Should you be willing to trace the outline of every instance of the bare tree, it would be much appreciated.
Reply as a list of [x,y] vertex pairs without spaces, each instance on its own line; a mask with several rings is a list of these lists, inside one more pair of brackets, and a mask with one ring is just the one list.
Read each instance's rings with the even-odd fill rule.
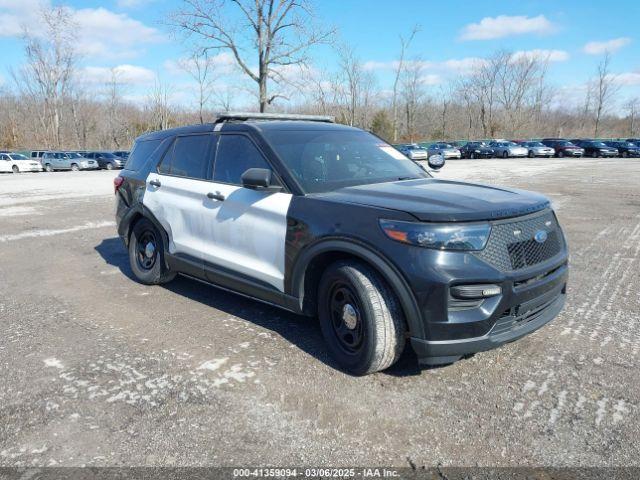
[[215,67],[211,59],[207,50],[198,49],[192,53],[189,57],[180,61],[179,66],[198,84],[197,99],[199,120],[202,125],[204,122],[204,112],[205,108],[209,103],[212,97],[214,84],[217,79],[215,72]]
[[423,63],[419,58],[408,63],[405,67],[402,78],[400,95],[404,103],[406,130],[406,136],[411,143],[417,139],[417,118],[419,109],[425,97],[424,78],[424,70]]
[[42,112],[40,124],[44,130],[44,138],[49,147],[59,147],[61,143],[61,118],[65,101],[68,96],[76,64],[78,58],[75,46],[75,34],[76,27],[67,8],[62,6],[58,6],[50,8],[43,7],[40,11],[40,25],[44,30],[43,35],[37,35],[25,29],[23,35],[26,63],[19,73],[14,74],[14,79],[20,88],[24,89],[36,104],[42,104]]
[[[262,113],[278,97],[277,93],[270,95],[268,89],[269,80],[278,79],[278,68],[306,64],[309,49],[314,45],[330,41],[333,32],[314,27],[311,0],[183,0],[183,8],[172,15],[170,22],[188,37],[194,37],[204,50],[216,50],[229,51],[232,55],[241,71],[258,85],[259,108]],[[242,18],[238,23],[233,20],[238,17]],[[251,66],[256,62],[257,71]]]
[[399,58],[395,67],[395,72],[392,97],[392,113],[393,135],[393,141],[398,142],[398,91],[402,74],[404,70],[404,64],[406,53],[410,45],[420,28],[419,25],[415,25],[407,38],[400,36],[400,53]]
[[598,65],[596,78],[592,82],[594,97],[594,138],[599,136],[602,118],[610,106],[618,90],[615,84],[615,77],[610,72],[611,54],[607,51],[602,60]]
[[170,127],[172,114],[169,97],[170,97],[170,87],[157,78],[154,87],[150,93],[147,101],[149,112],[151,116],[151,123],[154,129],[159,130],[164,130]]
[[629,100],[625,103],[625,107],[629,124],[629,136],[634,138],[636,129],[636,121],[638,114],[640,110],[640,98],[636,97]]
[[339,54],[339,73],[334,81],[333,88],[336,103],[342,112],[341,115],[344,122],[352,126],[357,125],[365,128],[369,128],[369,112],[371,108],[374,96],[374,89],[375,83],[371,72],[366,71],[362,63],[350,47],[340,47]]

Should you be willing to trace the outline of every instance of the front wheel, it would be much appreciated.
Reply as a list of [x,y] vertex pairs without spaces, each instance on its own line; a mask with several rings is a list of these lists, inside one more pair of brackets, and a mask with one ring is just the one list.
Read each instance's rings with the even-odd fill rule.
[[113,170],[114,167],[112,163],[107,163],[106,167],[108,171],[109,170]]
[[17,165],[13,165],[12,168],[12,172],[15,173],[19,173],[19,171],[20,171],[18,166]]
[[341,261],[329,266],[323,275],[319,287],[319,316],[322,332],[331,355],[344,370],[355,375],[363,375],[386,369],[396,362],[405,347],[405,326],[404,317],[395,295],[380,275],[368,266],[356,261]]
[[74,164],[71,165],[71,170],[75,172],[79,171],[79,169],[78,165],[74,163]]
[[509,155],[507,151],[504,151],[503,154],[503,158],[506,159],[510,156]]
[[135,225],[131,234],[129,245],[129,255],[130,265],[134,275],[139,282],[149,285],[155,285],[169,282],[174,278],[176,274],[168,270],[164,263],[164,244],[160,233],[151,221],[145,218],[141,218]]
[[559,158],[563,158],[564,157],[564,153],[562,150],[558,152],[558,156]]
[[529,151],[528,153],[528,157],[530,158],[534,158],[534,156],[535,156],[533,151]]
[[48,172],[53,172],[53,168],[51,164],[46,164],[45,166],[45,170]]

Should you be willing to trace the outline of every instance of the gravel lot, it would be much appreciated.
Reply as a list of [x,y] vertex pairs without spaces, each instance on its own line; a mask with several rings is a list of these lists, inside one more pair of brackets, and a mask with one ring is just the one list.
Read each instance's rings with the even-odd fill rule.
[[640,465],[640,371],[640,160],[525,160],[452,161],[437,175],[537,190],[551,196],[565,229],[572,250],[569,301],[563,313],[552,323],[523,340],[444,368],[417,369],[409,352],[389,371],[358,379],[339,372],[326,355],[318,324],[182,277],[166,287],[145,287],[132,280],[125,251],[114,230],[112,172],[45,173],[0,176],[0,455],[0,466],[239,465],[293,465],[484,466],[539,465],[568,466]]

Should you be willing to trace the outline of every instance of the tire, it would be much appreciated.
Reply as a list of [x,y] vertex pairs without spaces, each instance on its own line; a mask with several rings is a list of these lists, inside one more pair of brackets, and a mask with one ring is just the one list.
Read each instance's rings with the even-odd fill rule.
[[528,157],[530,158],[534,158],[534,156],[535,156],[533,151],[529,151],[528,153]]
[[45,164],[45,171],[49,172],[53,172],[54,170],[52,166],[50,165],[52,164]]
[[318,311],[322,332],[331,355],[344,370],[355,375],[364,375],[386,369],[396,362],[404,350],[406,329],[403,314],[395,295],[381,276],[368,266],[356,261],[340,261],[328,267],[320,281],[318,295],[319,306]]
[[622,155],[623,158],[627,158],[628,156],[628,154],[625,150],[622,154]]
[[19,167],[17,165],[13,165],[12,168],[12,172],[15,174],[20,173]]
[[143,218],[136,222],[132,231],[129,243],[129,259],[131,269],[136,279],[141,283],[148,285],[156,285],[166,283],[174,279],[177,274],[168,270],[164,262],[164,246],[161,234],[150,220]]
[[564,157],[564,153],[561,149],[558,153],[558,157],[561,158],[563,158]]
[[113,164],[111,163],[107,163],[106,165],[106,169],[109,170],[113,170],[114,168]]
[[503,158],[505,159],[509,158],[508,152],[506,151],[504,151],[503,154]]
[[79,172],[79,168],[77,164],[73,163],[72,165],[71,163],[71,171],[77,172],[78,170]]
[[475,159],[475,154],[473,151],[471,154],[470,152],[469,158],[471,159]]
[[599,151],[595,151],[594,155],[592,155],[596,158],[600,158],[601,156]]

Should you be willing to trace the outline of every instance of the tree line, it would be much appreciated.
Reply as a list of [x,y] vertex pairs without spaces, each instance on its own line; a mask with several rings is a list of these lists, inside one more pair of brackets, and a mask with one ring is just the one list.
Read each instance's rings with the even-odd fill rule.
[[[483,59],[477,59],[456,77],[436,85],[429,84],[428,65],[421,56],[411,56],[419,26],[398,38],[397,60],[391,64],[392,88],[382,88],[378,74],[358,56],[354,47],[335,41],[337,31],[319,24],[312,0],[185,0],[166,20],[166,26],[189,52],[177,65],[192,79],[194,101],[188,106],[175,104],[173,86],[158,79],[142,101],[126,101],[126,83],[115,68],[100,88],[82,82],[81,59],[74,43],[75,26],[65,6],[47,7],[40,12],[43,31],[37,35],[25,30],[23,36],[25,63],[11,72],[11,85],[0,90],[0,149],[38,148],[57,149],[127,149],[135,138],[144,132],[212,120],[215,111],[234,109],[331,115],[342,123],[368,129],[391,142],[501,138],[534,138],[548,136],[581,137],[637,137],[640,99],[630,99],[620,109],[616,77],[610,71],[611,56],[606,52],[586,86],[581,104],[562,103],[562,91],[548,81],[551,59],[540,52],[523,53],[500,50]],[[314,64],[312,50],[322,44],[335,55],[335,69],[327,71]],[[222,52],[231,56],[232,72],[221,72],[214,59]],[[247,79],[241,86],[230,91],[224,77]]]

